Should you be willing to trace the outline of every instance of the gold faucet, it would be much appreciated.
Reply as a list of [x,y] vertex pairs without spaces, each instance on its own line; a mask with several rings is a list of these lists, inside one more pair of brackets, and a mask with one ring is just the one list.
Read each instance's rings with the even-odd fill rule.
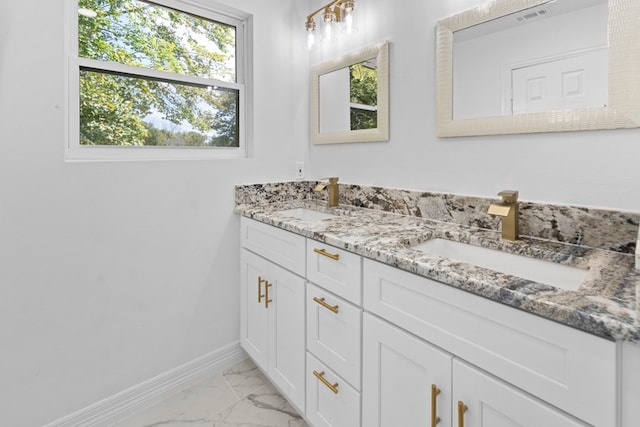
[[519,238],[519,218],[518,195],[518,191],[508,190],[503,190],[497,194],[502,197],[502,203],[492,203],[488,210],[488,214],[502,217],[502,239],[514,241]]
[[328,188],[328,207],[338,207],[338,197],[339,193],[338,188],[338,177],[331,177],[329,178],[323,178],[321,183],[316,186],[313,191],[318,192],[322,191],[326,188]]

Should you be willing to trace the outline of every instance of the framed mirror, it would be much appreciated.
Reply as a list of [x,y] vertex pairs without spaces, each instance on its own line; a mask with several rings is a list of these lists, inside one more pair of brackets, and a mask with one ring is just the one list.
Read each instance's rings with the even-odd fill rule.
[[640,3],[636,0],[495,0],[487,4],[439,21],[437,25],[437,136],[444,137],[585,130],[640,127],[640,74],[637,67],[640,56]]
[[310,102],[312,143],[319,144],[385,141],[389,141],[389,66],[388,41],[365,48],[359,51],[312,67]]

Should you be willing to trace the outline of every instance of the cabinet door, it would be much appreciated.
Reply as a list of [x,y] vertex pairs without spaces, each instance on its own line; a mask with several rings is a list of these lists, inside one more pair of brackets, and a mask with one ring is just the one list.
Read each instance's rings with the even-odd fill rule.
[[241,255],[241,345],[259,367],[266,371],[268,355],[268,312],[264,303],[265,282],[268,272],[268,261],[248,251],[243,249]]
[[[453,361],[453,381],[454,411],[457,424],[478,427],[583,427],[587,425],[524,393],[503,382],[484,373],[458,360]],[[459,410],[460,402],[467,407]],[[464,419],[461,424],[460,418]]]
[[266,291],[268,295],[269,331],[269,363],[268,374],[283,393],[298,409],[304,410],[305,406],[305,283],[304,279],[274,264],[269,264],[267,278],[269,283]]
[[[363,403],[362,425],[367,427],[428,426],[448,427],[452,425],[451,416],[451,356],[398,328],[365,312],[363,319],[363,376],[362,395]],[[433,415],[440,418],[439,422],[432,422]]]

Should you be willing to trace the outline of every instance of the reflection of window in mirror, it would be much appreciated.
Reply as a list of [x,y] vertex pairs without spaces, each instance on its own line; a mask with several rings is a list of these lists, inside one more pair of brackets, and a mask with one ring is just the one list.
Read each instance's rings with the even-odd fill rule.
[[382,42],[314,66],[311,71],[310,98],[310,130],[313,144],[389,141],[389,42]]
[[350,66],[350,130],[373,129],[377,128],[377,69],[376,58]]
[[377,80],[377,61],[375,57],[371,59],[342,68],[319,76],[319,82],[320,132],[339,132],[352,130],[377,129],[377,95],[378,91]]

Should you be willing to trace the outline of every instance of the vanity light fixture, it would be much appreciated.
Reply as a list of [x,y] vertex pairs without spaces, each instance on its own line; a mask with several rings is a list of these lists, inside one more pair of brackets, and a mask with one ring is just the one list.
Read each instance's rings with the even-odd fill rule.
[[316,44],[316,24],[314,18],[316,15],[321,14],[321,38],[323,42],[329,42],[337,40],[338,32],[345,34],[351,34],[358,31],[355,13],[356,4],[356,0],[333,0],[321,8],[308,15],[306,19],[305,27],[307,31],[307,45],[310,50]]

